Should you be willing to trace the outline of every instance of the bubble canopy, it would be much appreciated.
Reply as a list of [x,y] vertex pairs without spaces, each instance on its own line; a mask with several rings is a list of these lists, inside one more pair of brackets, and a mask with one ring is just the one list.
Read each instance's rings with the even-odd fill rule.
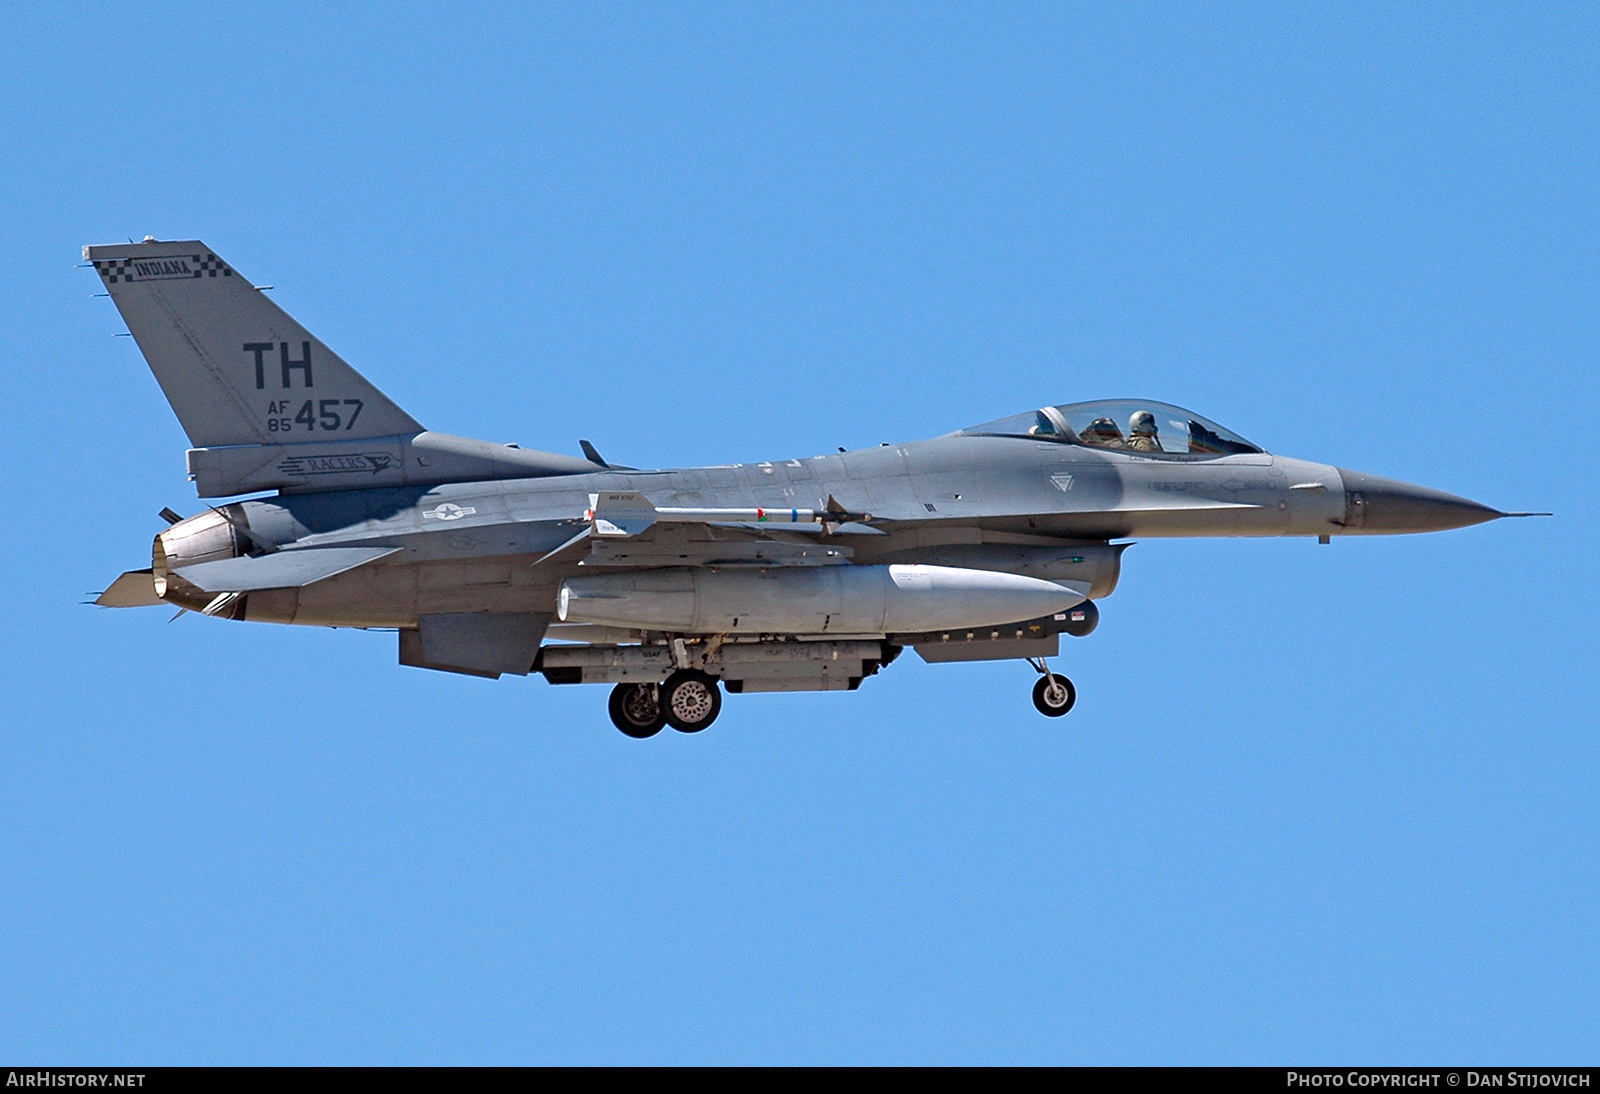
[[1242,453],[1263,453],[1262,449],[1230,431],[1190,411],[1169,404],[1140,400],[1102,400],[1043,408],[960,430],[958,435],[992,435],[1028,437],[1068,444],[1156,454],[1214,457]]

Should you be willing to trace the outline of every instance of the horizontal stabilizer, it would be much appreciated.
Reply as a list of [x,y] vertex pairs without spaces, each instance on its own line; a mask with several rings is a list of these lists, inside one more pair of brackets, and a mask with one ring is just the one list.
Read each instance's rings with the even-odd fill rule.
[[177,575],[208,592],[220,593],[303,587],[399,552],[404,549],[396,547],[336,547],[288,550],[256,557],[242,557],[193,565],[176,571]]
[[156,606],[164,603],[156,593],[152,569],[125,572],[93,602],[99,606],[118,608],[127,607]]

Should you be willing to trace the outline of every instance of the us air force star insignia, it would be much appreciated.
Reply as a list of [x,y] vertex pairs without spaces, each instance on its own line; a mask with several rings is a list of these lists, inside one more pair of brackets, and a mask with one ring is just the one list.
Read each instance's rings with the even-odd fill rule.
[[473,514],[477,511],[474,506],[463,507],[450,503],[442,503],[432,510],[424,511],[422,515],[425,519],[437,519],[443,521],[454,521]]

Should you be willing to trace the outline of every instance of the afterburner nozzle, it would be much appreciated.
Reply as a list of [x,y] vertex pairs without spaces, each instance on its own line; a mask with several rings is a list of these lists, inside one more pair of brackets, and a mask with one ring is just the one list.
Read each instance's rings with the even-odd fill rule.
[[155,537],[152,550],[152,577],[157,596],[184,607],[207,604],[214,597],[197,589],[174,572],[179,568],[205,562],[234,558],[244,553],[236,528],[220,510],[211,509],[175,523]]

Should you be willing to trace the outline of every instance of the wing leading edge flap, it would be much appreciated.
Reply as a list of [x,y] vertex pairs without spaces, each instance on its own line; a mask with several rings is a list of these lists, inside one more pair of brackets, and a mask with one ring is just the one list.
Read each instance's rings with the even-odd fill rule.
[[210,593],[245,592],[267,589],[303,587],[400,552],[402,547],[336,547],[287,550],[257,557],[242,557],[193,565],[177,570],[177,575]]

